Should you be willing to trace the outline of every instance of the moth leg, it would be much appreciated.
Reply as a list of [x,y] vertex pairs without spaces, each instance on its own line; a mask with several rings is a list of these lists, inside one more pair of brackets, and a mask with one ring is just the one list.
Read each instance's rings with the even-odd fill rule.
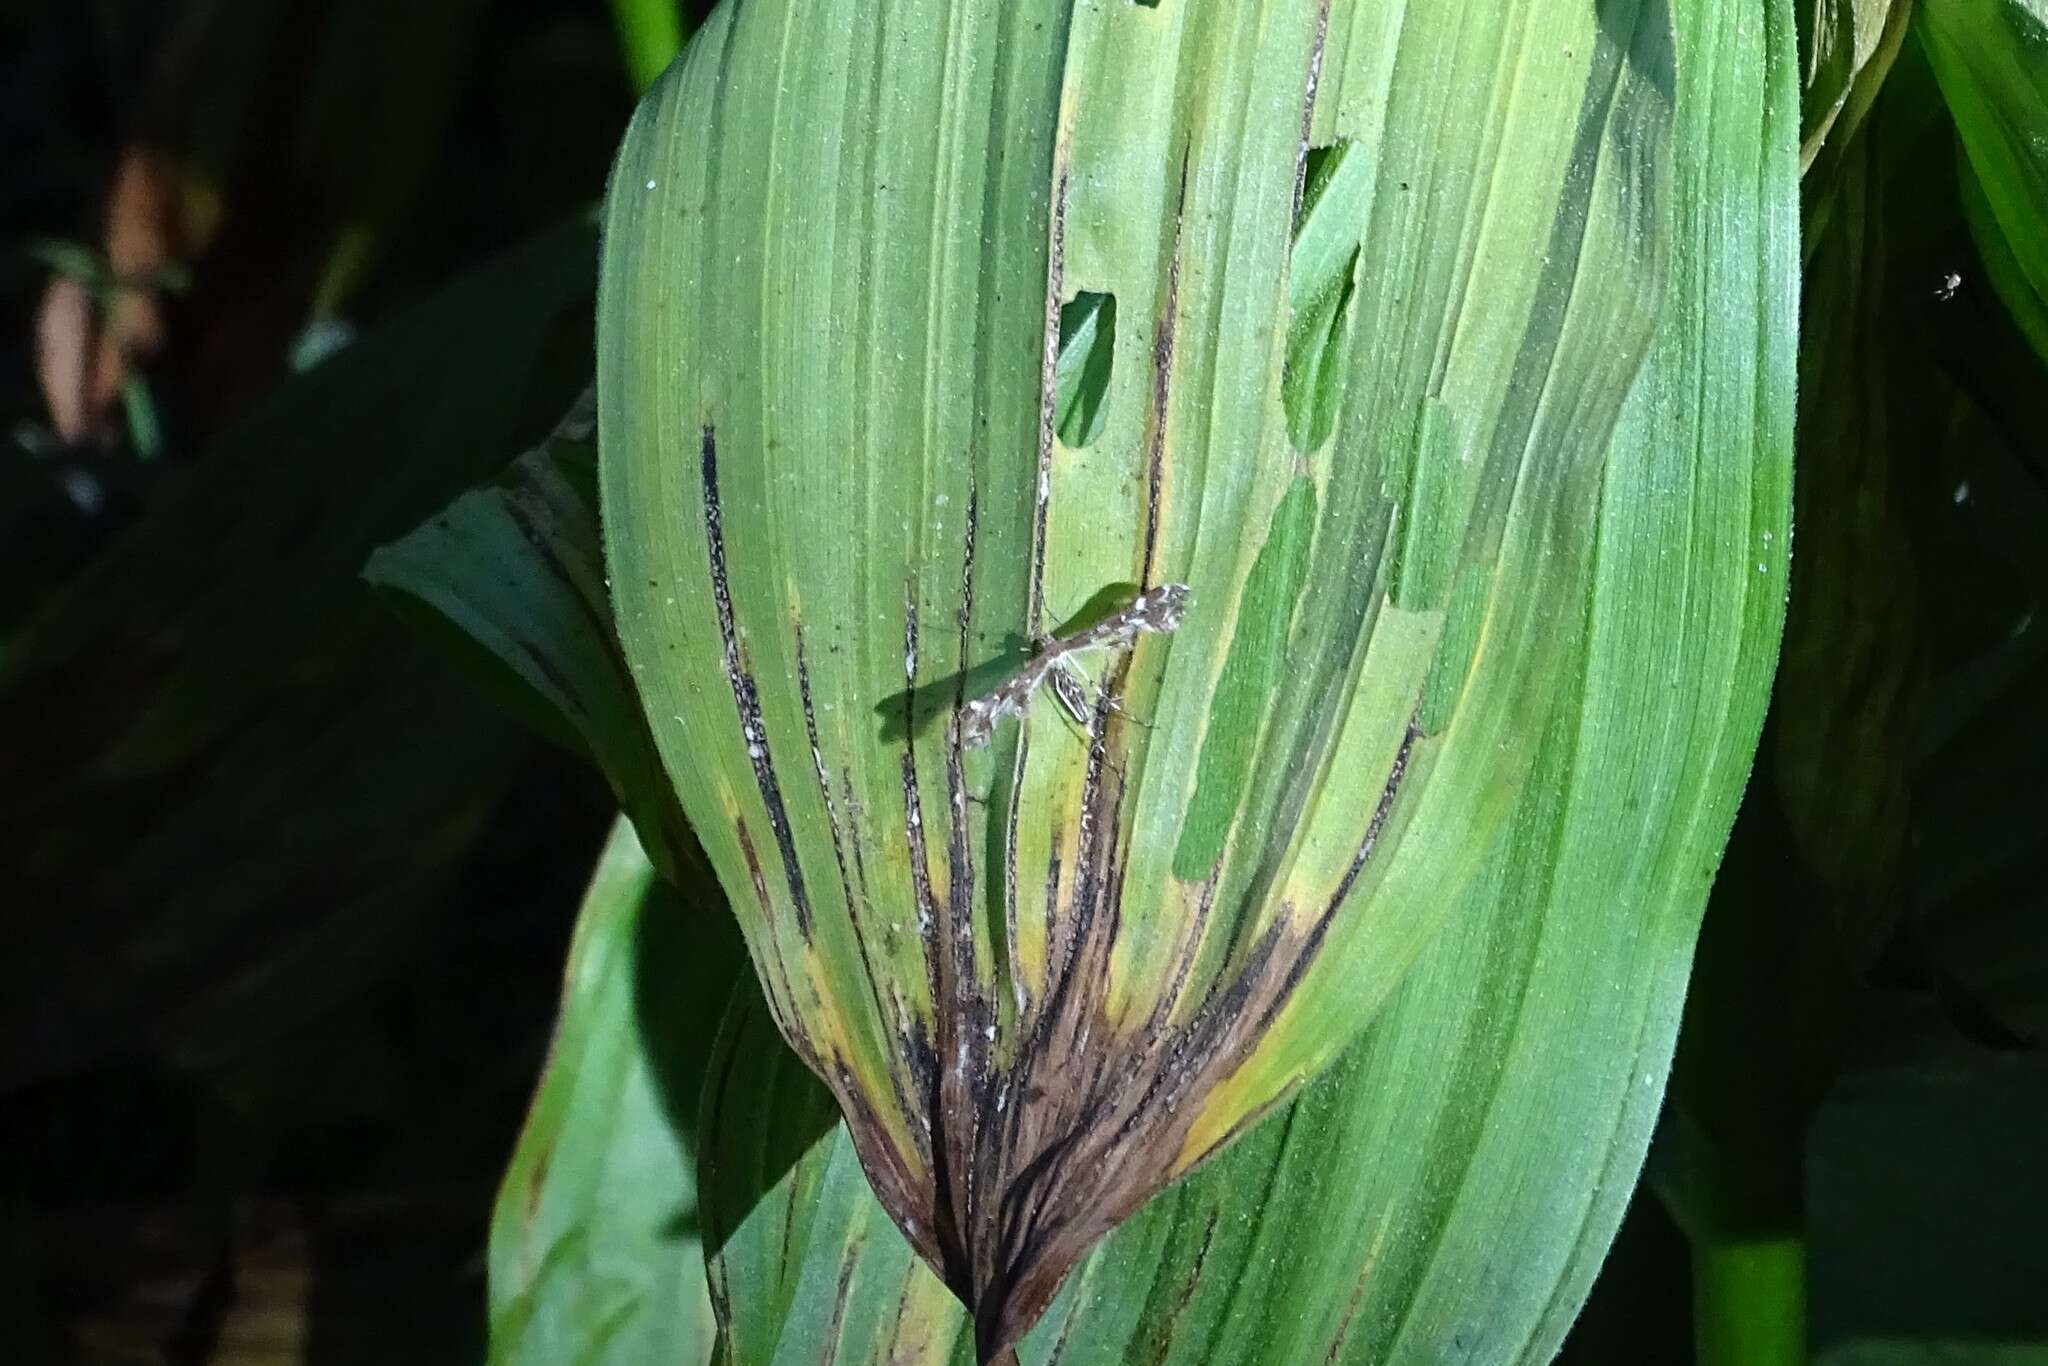
[[1094,718],[1088,695],[1088,685],[1084,677],[1070,661],[1061,661],[1048,672],[1046,680],[1053,699],[1063,714],[1077,727],[1086,732],[1092,728]]
[[1067,698],[1061,698],[1061,707],[1077,719],[1077,724],[1089,724],[1078,719],[1083,712],[1092,713],[1093,708],[1088,699],[1088,693],[1092,691],[1100,699],[1104,710],[1150,730],[1151,725],[1124,706],[1121,699],[1097,684],[1078,664],[1065,660],[1054,673],[1057,681],[1062,673],[1072,675],[1061,681],[1073,690],[1082,712],[1077,712]]

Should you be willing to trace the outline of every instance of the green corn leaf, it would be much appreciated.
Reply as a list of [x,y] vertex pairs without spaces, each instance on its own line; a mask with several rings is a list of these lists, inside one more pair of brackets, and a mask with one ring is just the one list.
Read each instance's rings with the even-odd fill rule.
[[695,1109],[720,1009],[744,963],[736,934],[723,918],[701,914],[658,877],[629,825],[621,819],[601,857],[579,916],[565,976],[564,998],[548,1065],[504,1180],[492,1220],[489,1254],[492,1365],[706,1360],[714,1331],[695,1199]]
[[[735,907],[779,1030],[831,1088],[864,1172],[923,1261],[975,1310],[979,1355],[1015,1343],[1102,1234],[1329,1064],[1399,987],[1490,865],[1561,715],[1575,719],[1607,620],[1640,629],[1695,615],[1719,648],[1660,659],[1698,844],[1679,865],[1698,896],[1760,701],[1783,586],[1782,445],[1732,449],[1741,492],[1703,531],[1650,490],[1623,540],[1599,552],[1637,565],[1587,605],[1616,427],[1661,445],[1702,383],[1672,382],[1623,418],[1659,323],[1675,206],[1672,18],[1661,6],[756,5],[721,10],[636,117],[614,174],[600,303],[602,486],[620,637],[672,781]],[[1105,585],[1188,583],[1179,627],[1082,661],[1082,722],[1025,695],[986,748],[964,743],[960,713]],[[1111,373],[1078,448],[1060,435],[1059,314],[1073,299],[1116,300]],[[1757,413],[1789,362],[1786,264],[1739,327],[1732,383]],[[1755,82],[1764,24],[1700,19],[1706,71]],[[1744,573],[1659,600],[1705,535]],[[1757,107],[1724,144],[1757,195]]]
[[[1791,76],[1789,22],[1782,11],[1744,43],[1727,44],[1711,15],[1683,17],[1678,111],[1679,261],[1670,313],[1633,392],[1613,449],[1587,633],[1574,654],[1586,691],[1547,732],[1535,779],[1465,902],[1368,1035],[1279,1115],[1119,1229],[1085,1264],[1019,1352],[1023,1361],[1194,1363],[1544,1361],[1555,1351],[1611,1239],[1659,1106],[1708,873],[1727,828],[1760,715],[1785,586],[1796,206],[1793,130],[1782,112]],[[787,1097],[788,1079],[735,1070],[707,1096],[709,1219],[733,1362],[971,1361],[971,1335],[865,1189],[845,1130],[811,1141],[823,1101]],[[1725,662],[1707,706],[1681,683],[1703,658]],[[730,1054],[759,1059],[771,1034],[760,1024],[735,1028]],[[766,1194],[731,1173],[776,1173],[808,1141],[803,1160]],[[1653,529],[1668,520],[1688,529],[1669,543]]]

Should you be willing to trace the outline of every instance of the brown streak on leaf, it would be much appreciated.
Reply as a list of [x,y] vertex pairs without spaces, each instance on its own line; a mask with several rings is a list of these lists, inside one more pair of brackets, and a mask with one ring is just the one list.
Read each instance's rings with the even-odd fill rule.
[[1379,1239],[1377,1238],[1358,1275],[1333,1339],[1323,1359],[1324,1366],[1332,1366],[1338,1362],[1368,1282],[1375,1268],[1379,1250]]
[[1156,326],[1153,360],[1153,386],[1147,456],[1147,500],[1139,584],[1151,585],[1162,510],[1165,452],[1175,358],[1190,152],[1184,149],[1176,198],[1165,298]]
[[1152,1366],[1163,1366],[1170,1356],[1173,1338],[1180,1320],[1198,1290],[1206,1258],[1212,1246],[1219,1212],[1213,1209],[1207,1215],[1198,1247],[1181,1285],[1173,1310],[1158,1327],[1152,1347],[1150,1359]]
[[1060,337],[1059,318],[1064,288],[1065,223],[1068,204],[1071,148],[1063,138],[1055,151],[1053,171],[1054,194],[1050,219],[1050,236],[1041,357],[1040,403],[1031,580],[1027,613],[1028,628],[1034,638],[1044,631],[1044,574],[1057,397],[1056,375]]
[[738,634],[730,591],[719,489],[715,427],[707,421],[701,431],[701,472],[710,579],[724,653],[724,669],[732,691],[743,740],[782,861],[799,934],[808,944],[813,934],[812,915],[793,832],[773,762],[760,705],[757,684],[749,670]]
[[1313,132],[1314,112],[1327,40],[1332,0],[1317,0],[1317,16],[1311,47],[1303,103],[1290,222],[1298,224],[1305,193],[1307,162]]
[[825,1350],[820,1360],[820,1366],[834,1366],[839,1359],[842,1336],[853,1277],[865,1246],[865,1236],[853,1239],[843,1251],[832,1312],[825,1336]]

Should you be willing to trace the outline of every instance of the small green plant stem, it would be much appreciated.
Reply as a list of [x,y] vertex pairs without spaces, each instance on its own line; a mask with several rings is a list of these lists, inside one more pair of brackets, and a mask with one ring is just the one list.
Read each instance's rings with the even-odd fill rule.
[[1693,1295],[1697,1366],[1804,1366],[1807,1360],[1805,1322],[1805,1247],[1801,1237],[1785,1236],[1773,1238],[1731,1239],[1696,1238],[1693,1243]]
[[612,0],[616,26],[636,92],[645,92],[679,52],[686,36],[681,10],[682,0]]

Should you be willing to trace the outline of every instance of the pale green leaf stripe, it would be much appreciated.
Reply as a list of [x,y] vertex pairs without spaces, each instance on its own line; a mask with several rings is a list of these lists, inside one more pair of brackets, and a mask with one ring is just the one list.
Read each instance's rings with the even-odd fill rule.
[[[1794,46],[1786,7],[1745,25],[1709,7],[1679,15],[1678,228],[1670,306],[1611,449],[1587,628],[1575,655],[1587,692],[1549,731],[1529,793],[1460,910],[1366,1038],[1295,1103],[1121,1229],[1087,1262],[1021,1354],[1030,1363],[1544,1362],[1554,1350],[1591,1283],[1632,1187],[1663,1091],[1695,929],[1760,720],[1785,588],[1798,226]],[[789,1182],[854,1181],[842,1129],[730,1233],[725,1250],[787,1246],[786,1211],[820,1207],[814,1193],[785,1202]],[[782,1341],[829,1352],[829,1303],[783,1299],[779,1329],[734,1275],[727,1290],[754,1335],[735,1362],[774,1361]],[[963,1339],[919,1321],[914,1332],[848,1345],[837,1361],[944,1360]],[[797,1234],[791,1255],[843,1267],[851,1210]],[[867,1217],[861,1256],[888,1240]],[[1682,686],[1700,670],[1719,681],[1705,692]],[[908,1294],[932,1282],[912,1266]]]

